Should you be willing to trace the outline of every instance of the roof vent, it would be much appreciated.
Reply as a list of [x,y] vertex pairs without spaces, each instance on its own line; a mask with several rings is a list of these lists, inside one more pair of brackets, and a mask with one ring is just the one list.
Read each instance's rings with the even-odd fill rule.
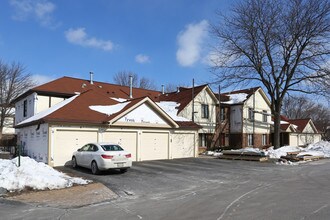
[[82,88],[85,88],[87,86],[84,82],[82,85]]
[[132,92],[133,82],[133,76],[131,75],[129,75],[130,85],[130,89],[129,98],[133,99],[131,98],[133,98]]
[[90,72],[90,84],[93,84],[93,72]]

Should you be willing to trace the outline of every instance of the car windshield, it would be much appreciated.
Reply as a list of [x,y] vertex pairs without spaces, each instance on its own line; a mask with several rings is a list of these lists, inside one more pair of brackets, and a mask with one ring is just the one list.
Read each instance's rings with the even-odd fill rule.
[[123,149],[118,145],[101,145],[101,147],[102,147],[104,151],[123,151]]

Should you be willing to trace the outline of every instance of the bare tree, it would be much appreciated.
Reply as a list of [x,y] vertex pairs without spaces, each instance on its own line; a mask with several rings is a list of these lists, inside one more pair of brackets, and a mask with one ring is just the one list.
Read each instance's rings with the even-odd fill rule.
[[12,120],[14,116],[14,106],[12,106],[11,102],[24,92],[31,88],[34,84],[34,83],[30,74],[26,74],[24,68],[21,64],[17,63],[13,63],[9,65],[1,61],[0,62],[0,120],[0,139],[2,136],[3,128],[10,125],[12,126]]
[[323,92],[319,90],[324,84],[323,78],[329,77],[329,71],[325,65],[330,53],[329,47],[330,23],[329,15],[330,11],[330,4],[328,0],[246,0],[235,5],[229,15],[220,15],[221,19],[220,24],[213,26],[213,32],[218,42],[215,48],[215,57],[213,61],[215,65],[214,71],[220,82],[228,85],[237,84],[243,85],[252,84],[262,84],[271,99],[271,111],[274,117],[274,148],[280,147],[280,116],[283,99],[290,92],[295,91],[308,93],[315,92]]
[[176,91],[178,91],[176,90],[180,87],[185,87],[189,88],[192,86],[184,83],[176,83],[178,84],[173,83],[169,83],[165,85],[165,92],[168,93]]
[[143,77],[140,79],[138,75],[136,73],[128,71],[121,71],[114,75],[113,79],[115,83],[124,86],[128,86],[130,85],[130,81],[129,77],[132,76],[132,81],[133,87],[154,90],[156,89],[156,86],[153,80],[149,79],[150,78]]
[[283,101],[282,111],[284,115],[291,119],[298,119],[311,118],[318,129],[325,133],[328,126],[330,126],[330,109],[323,105],[314,101],[303,96],[287,96]]

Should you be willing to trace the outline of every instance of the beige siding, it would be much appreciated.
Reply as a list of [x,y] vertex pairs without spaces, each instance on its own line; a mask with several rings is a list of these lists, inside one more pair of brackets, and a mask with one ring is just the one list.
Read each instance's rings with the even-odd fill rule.
[[49,96],[42,96],[38,95],[37,98],[37,102],[36,113],[38,113],[45,110],[49,108]]

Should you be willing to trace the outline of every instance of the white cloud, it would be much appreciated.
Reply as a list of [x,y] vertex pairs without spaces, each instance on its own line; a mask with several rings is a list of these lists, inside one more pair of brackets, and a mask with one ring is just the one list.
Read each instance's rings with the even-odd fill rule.
[[186,26],[184,30],[179,33],[177,37],[178,49],[176,55],[177,60],[181,66],[191,66],[195,63],[200,60],[201,56],[203,42],[206,37],[207,37],[208,33],[208,23],[206,20],[202,20],[202,21],[196,24],[190,24]]
[[85,47],[89,47],[99,49],[101,49],[105,51],[110,51],[112,50],[114,46],[112,42],[109,40],[104,40],[98,39],[94,37],[89,37],[85,31],[85,28],[77,28],[75,29],[71,28],[65,32],[65,36],[68,42],[79,45]]
[[35,74],[36,75],[32,75],[32,80],[35,82],[36,86],[44,84],[51,81],[55,79],[54,77],[49,76],[45,75]]
[[150,60],[149,56],[142,54],[138,54],[137,56],[136,54],[135,60],[137,63],[141,63],[141,64],[145,63],[149,63],[150,61]]
[[31,17],[35,19],[43,26],[50,27],[54,27],[58,25],[54,23],[53,14],[56,8],[56,5],[51,2],[47,0],[10,0],[10,5],[12,5],[13,6],[15,10],[15,14],[13,15],[13,19],[17,20],[24,21],[30,18]]

